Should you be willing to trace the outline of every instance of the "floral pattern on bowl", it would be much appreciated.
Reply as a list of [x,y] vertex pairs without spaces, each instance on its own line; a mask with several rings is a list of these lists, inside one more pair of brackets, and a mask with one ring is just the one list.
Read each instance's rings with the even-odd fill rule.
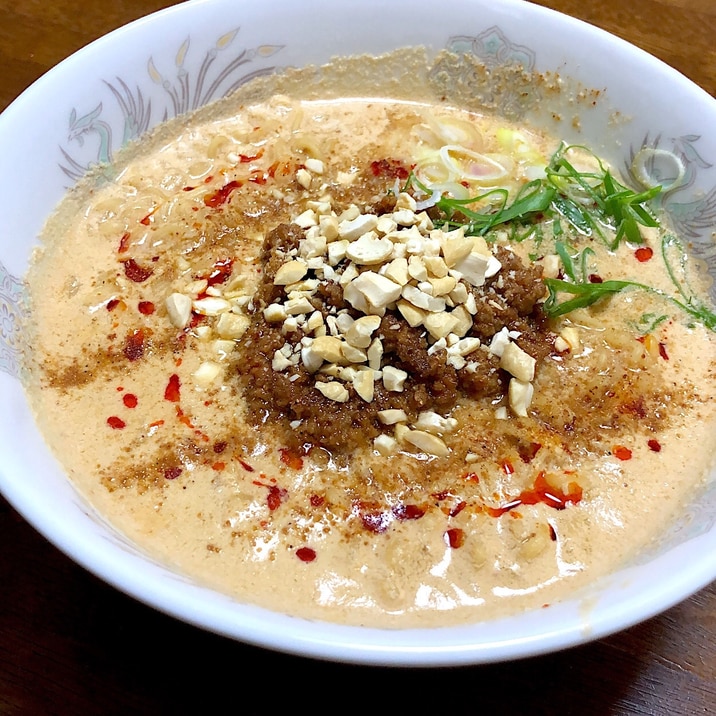
[[[713,164],[700,155],[697,144],[703,138],[695,133],[667,139],[660,136],[653,138],[647,134],[638,148],[631,147],[625,165],[625,171],[635,185],[648,186],[662,185],[663,192],[653,202],[654,208],[663,210],[668,216],[672,226],[683,240],[690,242],[692,254],[706,263],[710,275],[716,278],[716,245],[714,241],[714,229],[716,225],[716,184],[707,190],[696,190],[695,186],[700,184],[700,172],[712,168]],[[711,298],[716,302],[716,280],[711,288]]]
[[21,335],[21,322],[23,313],[24,295],[22,282],[10,274],[0,261],[0,370],[15,378],[19,377],[19,366]]
[[482,61],[486,67],[490,68],[512,64],[520,64],[525,70],[532,71],[535,66],[535,52],[528,47],[511,42],[500,28],[495,25],[475,36],[455,36],[450,38],[445,46],[447,50],[457,53],[472,53]]
[[[66,145],[60,147],[62,158],[59,167],[73,183],[95,164],[110,164],[116,151],[160,122],[189,112],[228,94],[249,80],[275,71],[275,66],[253,66],[259,60],[271,57],[283,49],[283,45],[261,45],[257,47],[240,49],[234,46],[239,30],[233,29],[221,35],[209,49],[192,54],[191,37],[183,41],[171,61],[164,63],[151,56],[146,61],[147,75],[143,82],[141,77],[132,88],[133,81],[117,77],[112,81],[102,80],[111,95],[114,112],[110,114],[102,101],[88,111],[73,107],[69,115]],[[165,63],[170,66],[164,70],[160,69]]]

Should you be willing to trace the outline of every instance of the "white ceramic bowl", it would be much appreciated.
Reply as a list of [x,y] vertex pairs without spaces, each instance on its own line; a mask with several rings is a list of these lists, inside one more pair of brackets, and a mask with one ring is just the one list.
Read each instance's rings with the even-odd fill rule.
[[[0,489],[22,515],[60,549],[101,578],[142,601],[179,618],[224,635],[271,648],[328,659],[376,664],[445,665],[499,661],[556,650],[609,634],[665,610],[716,578],[716,479],[705,489],[649,550],[578,597],[544,610],[459,628],[397,631],[338,626],[293,618],[241,603],[202,587],[148,559],[90,508],[66,479],[35,428],[18,376],[19,331],[23,302],[22,280],[35,239],[48,213],[89,163],[110,158],[126,137],[145,130],[163,119],[221,96],[246,78],[282,67],[324,62],[337,54],[382,53],[403,45],[424,45],[436,51],[446,47],[473,52],[491,66],[518,59],[530,69],[556,71],[601,91],[598,106],[582,116],[582,141],[607,153],[621,167],[642,144],[668,149],[683,159],[687,174],[668,194],[673,218],[706,258],[716,220],[713,198],[716,193],[716,101],[677,72],[639,50],[591,26],[519,0],[442,0],[439,10],[430,1],[378,0],[267,0],[261,3],[235,0],[195,0],[152,15],[116,31],[76,53],[36,82],[0,116],[0,151],[4,169],[0,177]],[[611,123],[613,109],[630,121]],[[690,213],[677,211],[690,204]]]

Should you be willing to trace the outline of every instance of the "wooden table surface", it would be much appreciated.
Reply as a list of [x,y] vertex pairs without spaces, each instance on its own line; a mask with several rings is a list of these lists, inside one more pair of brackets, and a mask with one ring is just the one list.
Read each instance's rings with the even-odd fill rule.
[[[716,583],[661,616],[609,638],[562,653],[507,664],[434,670],[390,669],[315,662],[236,643],[188,626],[138,603],[93,578],[41,538],[0,497],[0,714],[157,714],[211,713],[222,705],[242,714],[280,714],[301,704],[324,712],[419,712],[529,714],[716,714]],[[149,0],[0,0],[0,111],[41,74],[86,43],[128,21],[175,3]],[[622,36],[672,65],[716,96],[716,0],[543,0],[539,3],[566,12]]]

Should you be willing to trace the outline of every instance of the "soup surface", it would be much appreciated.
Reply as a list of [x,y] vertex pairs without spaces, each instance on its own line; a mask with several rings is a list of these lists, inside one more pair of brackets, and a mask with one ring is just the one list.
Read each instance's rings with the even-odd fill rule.
[[51,220],[28,278],[32,299],[32,352],[28,359],[28,391],[47,440],[81,491],[117,527],[151,554],[206,584],[272,609],[344,623],[399,627],[442,625],[490,618],[552,603],[613,569],[649,542],[702,481],[713,454],[715,345],[713,333],[654,290],[674,296],[678,246],[645,212],[631,225],[598,217],[590,227],[578,221],[597,209],[589,191],[612,177],[587,150],[562,148],[557,140],[533,130],[446,106],[379,100],[300,101],[278,96],[231,114],[175,125],[168,140],[148,145],[83,184]]

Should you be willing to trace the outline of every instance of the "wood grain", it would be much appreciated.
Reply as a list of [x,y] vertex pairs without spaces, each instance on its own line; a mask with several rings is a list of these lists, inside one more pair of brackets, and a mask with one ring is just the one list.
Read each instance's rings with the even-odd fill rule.
[[559,10],[610,32],[645,50],[667,63],[698,84],[712,95],[716,97],[716,46],[713,41],[716,24],[716,3],[711,0],[645,0],[589,2],[582,0],[536,0],[536,4]]
[[[292,713],[299,706],[331,713],[339,711],[404,713],[591,714],[716,714],[716,583],[657,618],[606,639],[565,652],[508,664],[437,670],[387,669],[315,662],[236,643],[180,623],[117,592],[75,565],[30,528],[3,500],[0,504],[0,714],[169,714],[212,713],[221,707],[245,714]],[[174,3],[151,0],[53,0],[0,1],[0,110],[41,74],[75,50],[125,22]],[[716,3],[711,0],[605,0],[591,4],[582,0],[547,0],[539,4],[559,9],[622,36],[666,61],[716,96],[716,59],[712,43],[716,22]]]

